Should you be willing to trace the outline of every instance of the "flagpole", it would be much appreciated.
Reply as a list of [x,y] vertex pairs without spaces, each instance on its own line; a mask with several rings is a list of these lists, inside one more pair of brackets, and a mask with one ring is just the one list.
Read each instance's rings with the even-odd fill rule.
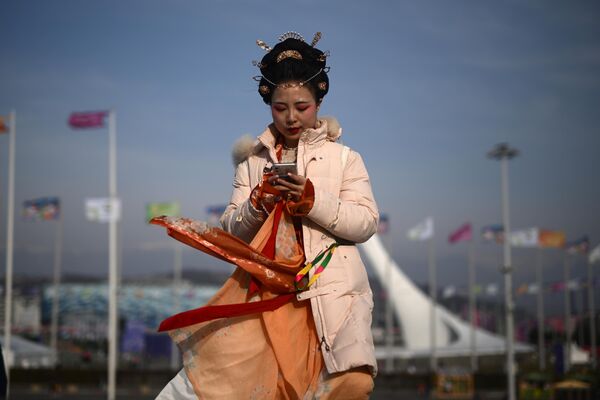
[[393,358],[392,354],[394,342],[393,333],[393,319],[391,299],[392,287],[391,266],[392,260],[391,256],[389,256],[386,263],[386,278],[385,291],[386,295],[385,312],[385,328],[386,336],[385,334],[386,342],[386,372],[391,373],[393,370]]
[[109,201],[111,214],[109,218],[109,284],[108,288],[109,294],[108,348],[108,381],[107,394],[108,400],[115,400],[116,388],[117,348],[117,278],[118,274],[117,265],[117,217],[115,208],[117,199],[117,175],[116,171],[117,167],[116,158],[116,116],[115,111],[111,109],[109,113],[109,130],[108,134],[109,144]]
[[565,253],[564,262],[564,278],[565,286],[564,295],[565,331],[565,348],[564,352],[565,356],[565,372],[570,369],[571,353],[571,341],[570,334],[571,330],[570,317],[571,312],[570,295],[569,280],[570,282],[570,262],[568,253]]
[[[182,280],[182,247],[179,242],[175,241],[174,244],[174,263],[173,286],[173,296],[174,314],[180,312],[180,288]],[[174,341],[172,341],[171,354],[171,369],[175,370],[179,369],[179,351],[177,346]]]
[[536,277],[538,287],[537,300],[537,309],[538,331],[538,354],[539,360],[538,364],[540,370],[545,370],[546,366],[545,341],[544,306],[543,276],[542,263],[542,248],[537,248],[536,267]]
[[512,291],[512,262],[511,258],[509,205],[508,166],[508,161],[519,154],[518,150],[511,148],[505,143],[500,143],[488,153],[488,157],[501,161],[501,182],[502,208],[504,232],[505,239],[503,244],[504,264],[502,271],[504,275],[506,334],[506,352],[507,394],[508,400],[516,400],[516,393],[514,349],[514,307]]
[[431,351],[430,362],[430,367],[433,373],[437,370],[437,346],[436,341],[437,337],[436,310],[436,297],[437,288],[436,275],[435,258],[434,237],[433,235],[429,238],[428,247],[429,262],[430,298],[431,301],[430,306],[430,347]]
[[468,265],[469,299],[470,330],[470,334],[471,366],[472,372],[476,371],[478,367],[478,362],[476,350],[475,331],[475,325],[476,309],[474,288],[476,280],[475,273],[475,265],[474,242],[470,241],[468,249],[469,254],[468,257]]
[[8,181],[7,218],[6,258],[5,300],[4,342],[4,350],[7,380],[7,399],[10,385],[10,369],[13,363],[14,359],[11,347],[12,321],[12,300],[13,272],[14,228],[14,191],[15,169],[15,153],[16,131],[16,113],[14,110],[9,113],[9,161],[8,172],[9,176]]
[[592,263],[589,257],[587,257],[588,281],[588,307],[590,315],[589,321],[590,323],[591,354],[592,369],[596,369],[597,365],[596,329],[595,300],[593,273]]
[[576,289],[577,297],[577,301],[578,305],[576,314],[579,314],[578,320],[582,321],[581,328],[577,330],[578,332],[578,337],[579,345],[583,347],[584,337],[583,321],[584,319],[584,309],[585,295],[582,286],[578,280],[576,285],[574,288],[574,292]]
[[59,216],[57,221],[55,243],[53,281],[53,287],[54,289],[52,305],[51,325],[50,346],[54,353],[55,361],[58,362],[59,355],[57,341],[58,343],[58,329],[59,307],[60,296],[59,298],[61,275],[62,251],[62,241],[63,231],[62,214],[59,210]]

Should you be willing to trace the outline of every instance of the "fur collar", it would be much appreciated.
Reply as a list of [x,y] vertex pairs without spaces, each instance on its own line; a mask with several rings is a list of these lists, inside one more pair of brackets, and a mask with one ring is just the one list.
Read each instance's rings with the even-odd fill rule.
[[[244,135],[235,142],[232,151],[232,158],[234,166],[246,160],[250,155],[258,153],[264,147],[274,147],[276,138],[279,134],[273,124],[270,124],[264,132],[258,138],[253,138],[249,135]],[[335,117],[329,116],[320,117],[321,127],[314,129],[310,129],[306,131],[301,139],[310,144],[325,139],[325,140],[335,142],[341,137],[342,129]]]

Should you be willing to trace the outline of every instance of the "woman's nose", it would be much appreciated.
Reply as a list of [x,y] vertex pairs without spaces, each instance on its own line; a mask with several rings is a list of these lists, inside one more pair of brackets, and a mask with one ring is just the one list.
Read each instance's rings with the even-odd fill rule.
[[287,121],[288,123],[292,123],[296,121],[296,112],[292,109],[291,111],[290,109],[287,115]]

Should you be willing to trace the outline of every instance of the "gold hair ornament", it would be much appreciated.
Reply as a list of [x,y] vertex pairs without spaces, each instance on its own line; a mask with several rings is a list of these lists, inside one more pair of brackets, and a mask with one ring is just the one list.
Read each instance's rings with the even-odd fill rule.
[[293,58],[298,60],[302,60],[303,59],[301,55],[298,51],[294,50],[286,50],[278,54],[276,61],[278,63],[288,58]]
[[282,42],[290,38],[302,41],[303,42],[304,42],[304,38],[298,33],[294,31],[289,31],[279,36],[279,41]]

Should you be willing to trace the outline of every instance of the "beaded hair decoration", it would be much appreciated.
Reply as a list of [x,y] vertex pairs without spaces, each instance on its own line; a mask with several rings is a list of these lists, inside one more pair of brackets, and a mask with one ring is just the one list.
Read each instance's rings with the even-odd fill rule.
[[[327,72],[330,68],[321,68],[318,72],[302,82],[292,83],[276,84],[263,75],[259,75],[252,78],[259,83],[263,79],[273,86],[275,87],[282,86],[280,87],[297,86],[295,85],[302,86],[316,77],[323,71]],[[296,50],[286,50],[277,55],[276,61],[278,63],[289,58],[293,58],[299,60],[303,60],[302,55]],[[279,43],[291,38],[304,42],[305,42],[304,38],[298,33],[294,31],[289,31],[279,36]],[[257,45],[268,53],[273,49],[265,42],[260,39],[256,41]],[[316,32],[310,44],[312,48],[318,43],[322,36],[321,32]],[[259,92],[264,95],[268,95],[271,90],[268,85],[261,85],[259,88]],[[329,55],[329,51],[326,51],[319,57],[319,61],[325,61]],[[252,64],[262,70],[266,65],[264,65],[260,62],[255,60]],[[326,82],[320,82],[318,87],[322,90],[326,89]]]

